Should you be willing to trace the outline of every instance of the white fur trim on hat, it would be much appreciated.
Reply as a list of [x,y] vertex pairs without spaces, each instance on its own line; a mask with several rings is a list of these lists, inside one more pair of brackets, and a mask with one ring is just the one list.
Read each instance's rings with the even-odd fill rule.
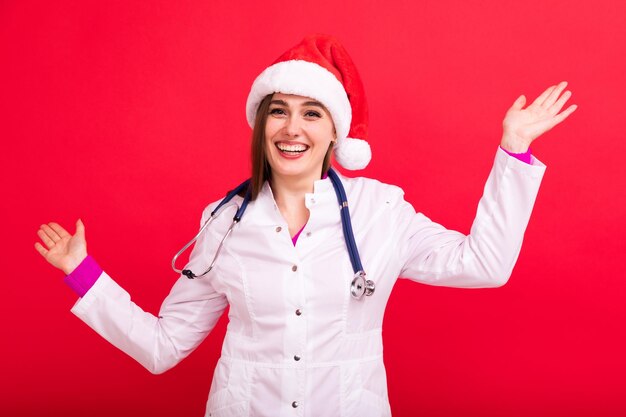
[[351,106],[343,86],[333,74],[322,66],[311,62],[300,60],[291,60],[277,63],[265,69],[254,81],[246,103],[246,114],[249,125],[253,128],[258,107],[260,103],[266,95],[278,92],[285,94],[293,94],[312,98],[320,102],[328,109],[334,122],[339,146],[349,134],[352,115]]
[[335,158],[340,165],[349,170],[355,170],[364,169],[368,164],[371,159],[371,149],[369,144],[365,140],[350,138],[344,138],[342,141],[338,141],[338,145],[334,150]]

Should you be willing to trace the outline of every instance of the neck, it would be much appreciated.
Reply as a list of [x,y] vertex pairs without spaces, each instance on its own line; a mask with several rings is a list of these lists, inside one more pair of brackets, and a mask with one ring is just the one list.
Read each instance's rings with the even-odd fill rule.
[[313,182],[320,179],[318,175],[301,177],[296,177],[273,175],[271,183],[272,191],[276,202],[281,211],[292,209],[296,207],[304,207],[304,194],[309,193],[313,191]]
[[306,207],[305,202],[304,195],[313,191],[313,185],[314,181],[319,179],[319,175],[300,177],[291,177],[276,175],[272,176],[271,186],[274,199],[283,217],[287,223],[291,238],[308,222],[309,215],[309,211]]

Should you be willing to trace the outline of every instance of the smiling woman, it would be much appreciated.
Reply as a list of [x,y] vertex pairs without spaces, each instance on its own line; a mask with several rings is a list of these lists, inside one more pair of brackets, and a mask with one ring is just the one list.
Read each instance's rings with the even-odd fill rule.
[[[78,317],[153,373],[164,373],[191,353],[206,337],[229,304],[229,325],[210,389],[206,416],[231,416],[384,417],[391,416],[383,358],[382,325],[387,302],[397,279],[403,277],[425,284],[468,288],[499,287],[507,282],[519,254],[526,228],[546,166],[530,154],[529,145],[540,135],[562,121],[577,108],[573,105],[560,112],[570,95],[564,82],[549,88],[525,109],[525,96],[520,96],[505,115],[503,136],[469,235],[446,229],[412,208],[398,187],[367,178],[338,175],[330,167],[331,153],[345,169],[363,169],[372,157],[367,139],[367,106],[358,72],[341,43],[329,36],[315,34],[289,50],[255,79],[246,104],[248,122],[253,129],[252,152],[253,167],[251,187],[247,182],[233,192],[231,202],[223,206],[224,216],[214,215],[222,203],[212,202],[203,213],[200,232],[185,270],[208,271],[202,278],[186,273],[178,278],[157,316],[144,312],[121,287],[87,254],[84,228],[80,220],[73,236],[55,222],[42,226],[38,233],[46,248],[39,241],[34,246],[50,263],[67,273],[66,281],[81,298],[71,310]],[[231,221],[235,206],[248,210]]]
[[273,181],[282,181],[285,176],[295,179],[300,179],[309,183],[321,178],[324,172],[323,165],[324,159],[332,150],[331,145],[336,139],[333,122],[329,113],[321,104],[306,97],[275,93],[270,103],[269,114],[266,122],[265,135],[268,162],[271,168],[271,177]]
[[310,186],[328,171],[332,146],[336,139],[336,134],[331,115],[322,104],[308,97],[274,93],[270,102],[269,113],[264,130],[267,162],[270,168],[270,182],[274,191],[274,198],[288,224],[290,236],[297,236],[309,219],[309,211],[305,205],[301,194],[311,191]]
[[252,142],[252,158],[251,201],[256,198],[265,181],[281,181],[281,176],[297,177],[309,184],[323,176],[330,167],[333,146],[337,139],[336,132],[331,115],[324,105],[307,97],[275,93],[266,96],[259,105],[253,129]]

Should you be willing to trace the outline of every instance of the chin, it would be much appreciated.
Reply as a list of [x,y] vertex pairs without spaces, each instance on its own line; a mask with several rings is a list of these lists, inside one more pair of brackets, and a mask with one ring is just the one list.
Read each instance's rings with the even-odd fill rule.
[[[318,172],[315,168],[300,166],[295,166],[295,164],[291,166],[286,166],[282,164],[276,165],[271,167],[273,175],[277,175],[285,177],[290,177],[295,178],[308,176],[313,175],[313,172]],[[319,168],[319,172],[321,172],[321,165]]]
[[276,175],[278,175],[288,177],[295,177],[306,176],[311,171],[307,171],[302,169],[280,169],[282,168],[274,169],[273,167],[272,172]]

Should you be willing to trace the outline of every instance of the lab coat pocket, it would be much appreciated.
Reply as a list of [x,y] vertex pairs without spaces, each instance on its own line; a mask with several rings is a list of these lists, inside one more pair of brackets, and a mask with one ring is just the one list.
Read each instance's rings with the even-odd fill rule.
[[214,410],[209,409],[207,412],[207,417],[244,417],[249,416],[249,401],[243,401],[238,403],[232,404],[221,408],[213,409]]
[[343,400],[345,406],[341,416],[350,417],[390,417],[391,413],[386,391],[386,377],[382,358],[377,358],[373,360],[365,360],[361,362],[354,362],[347,364],[342,367],[343,391],[345,396]]
[[250,410],[249,412],[250,401],[247,399],[237,399],[231,390],[227,389],[223,389],[211,394],[208,402],[206,416],[209,417],[244,417],[249,416]]
[[366,389],[360,389],[350,393],[347,399],[344,400],[345,408],[341,416],[350,417],[390,417],[391,415],[390,407],[388,401],[377,394]]
[[360,407],[360,411],[358,415],[362,417],[391,417],[391,412],[389,402],[375,393],[366,389],[362,389],[359,401]]
[[240,363],[234,363],[220,359],[216,367],[207,406],[206,416],[215,417],[245,417],[250,415],[250,390],[249,375],[245,368]]

